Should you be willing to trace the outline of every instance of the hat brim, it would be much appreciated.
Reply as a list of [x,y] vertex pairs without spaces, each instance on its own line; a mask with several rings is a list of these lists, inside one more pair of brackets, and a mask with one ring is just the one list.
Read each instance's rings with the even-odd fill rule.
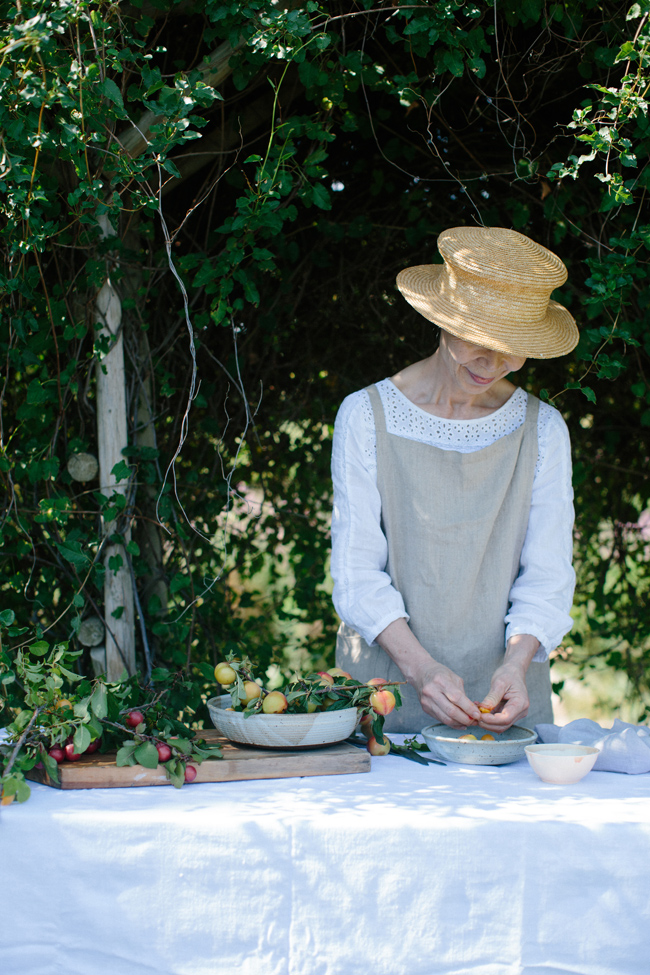
[[532,323],[520,322],[516,324],[489,320],[485,317],[478,319],[470,309],[463,306],[461,297],[456,295],[453,303],[440,294],[437,287],[445,270],[445,264],[435,265],[424,265],[403,270],[397,277],[397,286],[404,297],[419,314],[440,327],[467,342],[508,354],[530,358],[545,359],[558,357],[573,351],[579,340],[579,332],[574,318],[566,308],[557,302],[550,300],[544,318]]

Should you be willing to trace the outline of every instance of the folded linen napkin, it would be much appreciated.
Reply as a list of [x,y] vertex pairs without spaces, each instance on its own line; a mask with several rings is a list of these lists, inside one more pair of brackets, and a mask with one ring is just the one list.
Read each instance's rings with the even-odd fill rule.
[[594,766],[594,770],[608,771],[635,774],[650,772],[650,730],[648,726],[628,724],[616,719],[611,729],[602,727],[594,721],[587,719],[577,719],[562,727],[554,724],[539,724],[534,727],[542,743],[581,744],[598,748],[600,753]]

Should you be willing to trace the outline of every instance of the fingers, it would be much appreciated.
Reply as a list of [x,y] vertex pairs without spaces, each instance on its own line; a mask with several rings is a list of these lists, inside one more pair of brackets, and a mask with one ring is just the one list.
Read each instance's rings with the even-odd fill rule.
[[438,678],[426,684],[420,699],[423,709],[445,724],[455,728],[465,728],[474,723],[480,718],[480,713],[477,707],[464,693],[461,680],[453,675],[453,679],[442,679]]
[[491,731],[503,731],[515,724],[528,713],[529,704],[527,695],[514,695],[511,699],[500,702],[499,708],[488,714],[482,714],[479,726]]

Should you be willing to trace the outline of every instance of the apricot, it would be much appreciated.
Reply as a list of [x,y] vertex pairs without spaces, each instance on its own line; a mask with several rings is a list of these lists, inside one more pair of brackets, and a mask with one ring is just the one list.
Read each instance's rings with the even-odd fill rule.
[[215,666],[214,673],[215,679],[221,684],[225,686],[231,684],[236,680],[237,674],[235,670],[231,667],[229,663],[222,661]]
[[241,703],[245,706],[250,702],[260,697],[262,690],[259,684],[252,681],[245,681],[243,686],[244,688],[245,698]]
[[458,741],[476,741],[477,739],[475,735],[471,734],[467,734],[465,735],[459,736]]
[[386,716],[395,708],[395,698],[392,692],[385,690],[379,690],[370,695],[370,704],[375,713]]
[[272,691],[265,696],[262,705],[263,712],[269,714],[277,714],[286,711],[288,707],[288,703],[287,699],[283,693],[279,691]]
[[494,741],[496,740],[493,735],[489,734],[486,734],[482,736],[480,740],[483,741]]
[[379,677],[370,679],[367,683],[367,686],[373,686],[380,687],[388,683],[386,679]]
[[491,713],[495,706],[488,707],[483,704],[476,701],[472,703],[474,703],[478,708],[481,713]]
[[372,756],[382,756],[388,754],[390,751],[390,743],[388,739],[384,738],[384,744],[380,744],[374,736],[371,736],[367,743],[367,749]]
[[327,672],[330,676],[335,677],[343,677],[351,680],[351,675],[347,672],[339,668],[335,667],[334,668],[330,668]]
[[193,782],[197,774],[197,770],[195,766],[191,765],[186,765],[184,773],[184,781],[188,783]]
[[361,718],[360,723],[360,729],[362,733],[366,738],[370,739],[372,736],[372,727],[373,715],[367,714]]
[[334,677],[327,672],[318,672],[318,674],[322,679],[320,683],[324,683],[332,685],[334,684]]

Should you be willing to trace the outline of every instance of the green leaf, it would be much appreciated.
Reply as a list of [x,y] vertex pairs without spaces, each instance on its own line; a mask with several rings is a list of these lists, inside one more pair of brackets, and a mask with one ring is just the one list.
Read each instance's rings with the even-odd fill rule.
[[46,654],[50,648],[48,643],[43,640],[39,640],[41,641],[36,641],[29,646],[29,652],[37,656],[42,656]]
[[90,694],[80,700],[75,704],[73,709],[75,716],[84,720],[88,718],[89,710]]
[[321,209],[326,210],[331,210],[332,205],[329,193],[322,183],[314,183],[312,186],[314,204]]
[[125,114],[124,102],[120,90],[115,82],[111,79],[105,77],[104,81],[97,86],[104,96],[121,110],[121,113]]
[[56,547],[62,556],[78,570],[83,571],[87,569],[90,563],[89,559],[81,550],[81,545],[79,542],[69,541],[65,543],[59,542],[55,542]]
[[191,740],[183,738],[172,738],[167,740],[169,745],[184,755],[189,756],[192,752],[192,745]]
[[119,749],[116,756],[116,766],[121,767],[128,766],[132,766],[136,764],[134,756],[134,752],[138,744],[134,742],[128,742]]
[[52,781],[57,785],[59,784],[59,779],[58,764],[55,759],[50,756],[47,752],[41,753],[41,761],[42,761],[46,772]]
[[14,624],[15,620],[15,613],[11,610],[5,610],[0,612],[0,625],[5,626],[10,626]]
[[184,783],[184,763],[179,759],[173,759],[165,763],[166,774],[172,785],[176,788],[181,788]]
[[75,752],[79,753],[83,753],[90,744],[91,742],[91,735],[88,729],[85,725],[80,725],[77,729],[74,735],[73,741]]
[[60,672],[71,681],[76,682],[82,680],[82,676],[75,673],[64,667],[60,663],[58,664]]
[[106,686],[102,683],[98,683],[95,687],[91,696],[90,703],[90,707],[97,718],[101,720],[107,717],[108,711],[108,703]]
[[118,482],[129,478],[132,474],[132,470],[125,461],[121,460],[113,466],[111,473],[116,479]]
[[146,742],[135,748],[134,757],[137,762],[145,768],[153,769],[157,768],[159,761],[158,752],[155,746],[152,742]]

